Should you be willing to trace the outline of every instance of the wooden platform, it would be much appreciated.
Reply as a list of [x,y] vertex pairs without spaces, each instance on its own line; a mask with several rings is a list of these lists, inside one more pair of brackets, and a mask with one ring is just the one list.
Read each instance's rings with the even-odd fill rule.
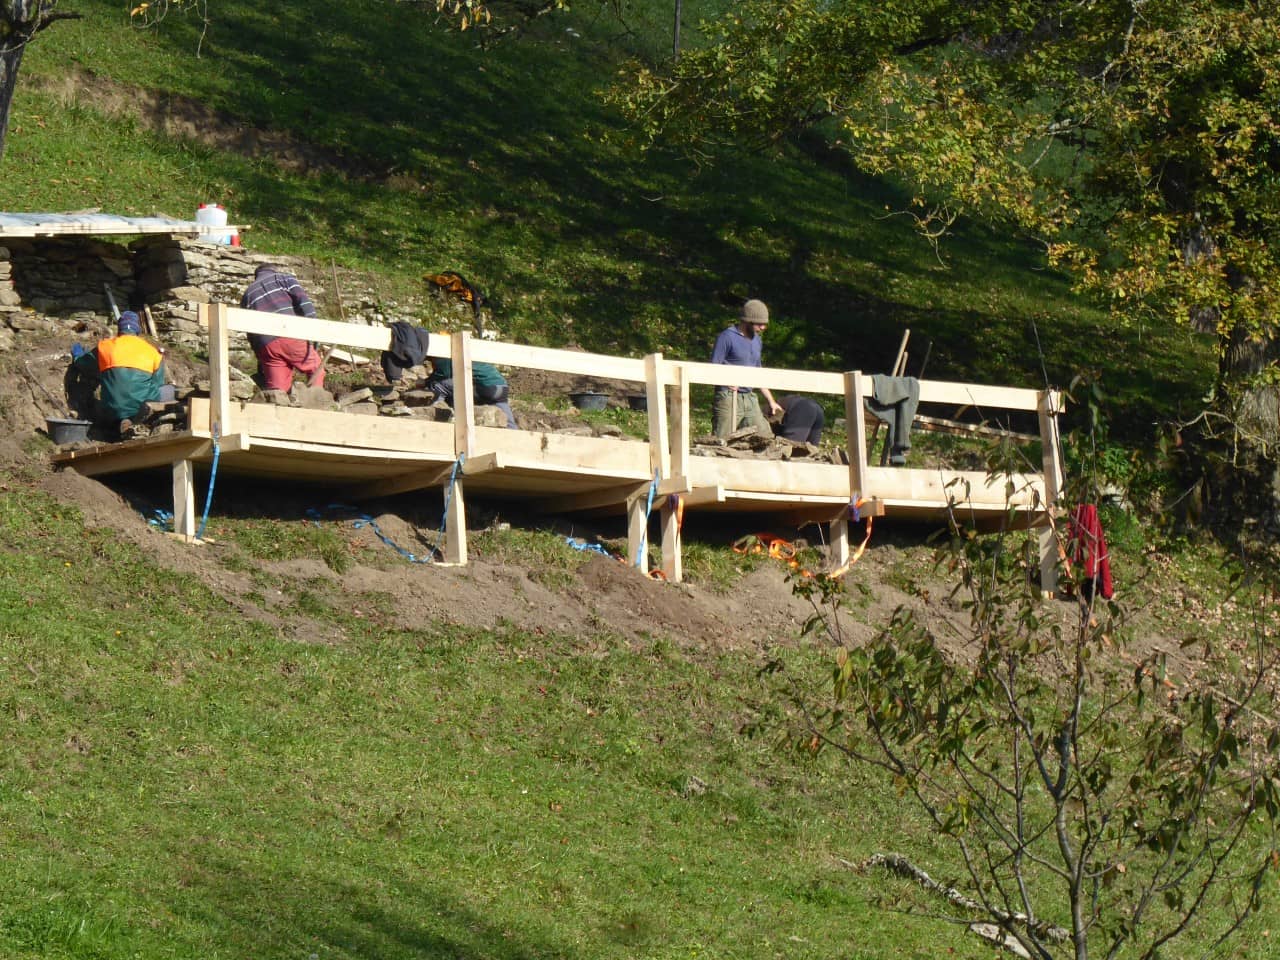
[[[865,403],[873,378],[860,372],[835,373],[773,368],[752,369],[664,359],[659,353],[638,359],[475,340],[468,334],[432,335],[429,354],[453,359],[456,410],[453,424],[239,402],[230,398],[228,336],[234,331],[288,336],[377,352],[390,346],[389,328],[266,314],[211,304],[200,309],[209,332],[210,396],[189,401],[187,431],[115,444],[102,444],[55,454],[54,463],[93,476],[167,467],[173,471],[175,531],[191,539],[195,534],[194,468],[218,457],[219,471],[272,480],[342,486],[346,496],[357,499],[451,486],[446,519],[445,555],[451,563],[467,562],[465,505],[467,495],[521,500],[547,512],[626,510],[631,556],[637,556],[648,529],[648,505],[661,515],[662,570],[669,580],[681,580],[680,518],[688,511],[777,512],[831,524],[832,566],[849,559],[850,504],[859,504],[860,514],[939,518],[954,500],[970,517],[995,519],[1013,509],[1025,523],[1043,523],[1062,486],[1057,421],[1060,399],[1055,392],[921,380],[920,403],[1037,412],[1044,455],[1040,472],[994,477],[985,473],[868,465]],[[844,396],[849,435],[848,466],[812,462],[735,459],[693,455],[690,439],[690,387],[695,382]],[[611,379],[641,386],[648,400],[648,442],[476,426],[469,370],[476,361]],[[1041,552],[1045,575],[1051,579],[1054,562],[1047,536]]]

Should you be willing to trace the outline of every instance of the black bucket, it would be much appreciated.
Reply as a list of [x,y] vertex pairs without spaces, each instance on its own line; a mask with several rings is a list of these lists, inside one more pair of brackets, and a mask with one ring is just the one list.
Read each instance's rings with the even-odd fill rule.
[[604,410],[609,396],[603,393],[589,392],[570,393],[569,397],[573,406],[581,410],[595,411]]
[[647,411],[647,394],[636,394],[627,396],[628,405],[631,410],[642,411]]
[[60,418],[46,418],[46,425],[49,436],[56,445],[63,445],[87,440],[88,432],[92,422],[87,420],[83,420]]

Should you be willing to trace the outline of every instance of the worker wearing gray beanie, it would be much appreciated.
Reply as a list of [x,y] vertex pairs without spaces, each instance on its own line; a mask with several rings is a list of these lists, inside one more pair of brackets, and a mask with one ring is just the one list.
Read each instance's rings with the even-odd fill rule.
[[[769,323],[768,307],[759,299],[749,299],[742,306],[739,320],[720,333],[715,342],[711,358],[712,363],[749,367],[762,367],[762,336]],[[713,402],[713,431],[717,437],[727,437],[738,430],[751,426],[766,436],[772,436],[772,429],[762,410],[756,392],[750,388],[727,385],[716,385]],[[768,388],[760,389],[769,406],[770,416],[782,411]]]

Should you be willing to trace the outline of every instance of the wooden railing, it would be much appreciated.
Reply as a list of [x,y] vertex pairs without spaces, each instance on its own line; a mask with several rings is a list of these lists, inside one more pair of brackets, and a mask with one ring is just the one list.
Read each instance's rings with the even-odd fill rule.
[[[1037,414],[1042,452],[1041,469],[992,479],[984,473],[877,466],[867,462],[868,426],[865,401],[872,391],[872,377],[859,371],[839,373],[777,368],[747,368],[665,358],[657,353],[639,359],[481,340],[467,333],[431,334],[428,354],[453,360],[455,413],[453,425],[416,421],[385,427],[333,420],[345,414],[286,410],[270,415],[230,400],[230,334],[237,332],[293,337],[367,351],[381,351],[390,347],[390,329],[250,311],[214,304],[199,311],[209,330],[210,396],[207,405],[193,408],[192,429],[229,438],[239,435],[298,443],[307,435],[315,445],[417,457],[416,466],[375,478],[367,492],[378,495],[442,484],[450,474],[443,467],[461,457],[464,478],[482,491],[495,490],[557,503],[567,510],[626,504],[633,545],[642,543],[649,518],[639,507],[655,492],[663,510],[663,567],[670,579],[680,579],[678,524],[665,504],[668,495],[684,496],[687,507],[755,498],[758,506],[791,496],[817,513],[829,511],[837,562],[848,555],[848,502],[860,499],[871,512],[909,508],[942,509],[966,485],[972,502],[993,513],[1011,506],[1041,520],[1058,500],[1063,482],[1057,422],[1062,397],[1055,391],[920,380],[920,403]],[[698,457],[692,452],[690,387],[697,384],[757,388],[842,397],[848,424],[848,468],[829,464],[774,465]],[[471,368],[476,361],[643,385],[648,402],[647,457],[635,442],[502,430],[475,424]],[[466,562],[463,496],[458,489],[446,520],[449,560]],[[498,478],[505,469],[547,482],[505,489]],[[1041,550],[1047,580],[1055,560],[1046,541]],[[548,484],[563,484],[564,496],[548,496]],[[324,429],[343,434],[326,438]]]

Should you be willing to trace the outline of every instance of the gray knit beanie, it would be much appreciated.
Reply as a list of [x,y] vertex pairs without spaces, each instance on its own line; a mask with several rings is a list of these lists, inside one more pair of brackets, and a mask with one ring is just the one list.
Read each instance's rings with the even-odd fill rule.
[[769,323],[769,315],[767,307],[763,302],[757,299],[752,299],[744,302],[741,313],[741,321],[751,323]]

